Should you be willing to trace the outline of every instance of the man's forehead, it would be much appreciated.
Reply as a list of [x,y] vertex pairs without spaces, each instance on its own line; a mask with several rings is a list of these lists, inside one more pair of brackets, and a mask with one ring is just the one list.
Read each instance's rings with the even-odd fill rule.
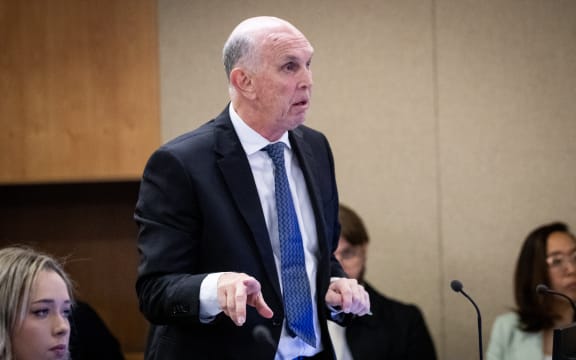
[[261,44],[265,51],[273,52],[274,56],[283,59],[301,60],[303,57],[307,61],[313,54],[314,50],[312,46],[305,37],[285,36],[280,36],[275,38],[268,38],[263,42]]

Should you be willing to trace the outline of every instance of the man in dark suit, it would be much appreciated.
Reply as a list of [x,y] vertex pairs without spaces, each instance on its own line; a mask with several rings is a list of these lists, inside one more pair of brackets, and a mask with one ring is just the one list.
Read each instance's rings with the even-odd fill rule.
[[368,233],[360,217],[349,207],[341,204],[339,215],[341,226],[341,234],[336,256],[349,276],[356,279],[365,286],[370,298],[372,316],[357,318],[346,328],[330,324],[330,331],[339,360],[436,360],[436,354],[433,342],[421,312],[417,306],[403,303],[389,298],[381,294],[364,281],[367,248],[369,240]]
[[[326,320],[345,321],[353,315],[366,315],[370,309],[368,294],[354,279],[348,279],[333,254],[339,237],[338,198],[332,153],[326,138],[320,133],[302,125],[310,103],[312,80],[310,66],[313,48],[303,34],[288,22],[271,16],[246,19],[234,29],[224,47],[224,63],[229,82],[230,103],[219,116],[197,129],[165,144],[151,156],[144,171],[134,217],[139,225],[138,249],[141,257],[136,286],[142,312],[152,324],[146,351],[146,360],[211,359],[286,359],[301,358],[334,359]],[[300,304],[308,309],[303,317],[312,335],[302,337],[285,319],[292,314],[286,304],[297,298],[286,291],[289,276],[284,276],[282,230],[285,223],[278,210],[285,204],[274,196],[278,166],[285,167],[293,204],[290,223],[297,222],[300,265],[298,281],[308,287]],[[285,161],[279,166],[263,149],[279,142]]]

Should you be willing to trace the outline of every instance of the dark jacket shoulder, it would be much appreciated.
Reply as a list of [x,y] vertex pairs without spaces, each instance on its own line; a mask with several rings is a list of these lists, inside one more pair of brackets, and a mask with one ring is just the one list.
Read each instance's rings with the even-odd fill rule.
[[347,339],[354,359],[368,359],[427,360],[436,360],[436,354],[434,345],[421,311],[416,305],[406,303],[384,296],[368,284],[364,285],[370,297],[372,316],[365,316],[355,319],[349,326],[347,330]]

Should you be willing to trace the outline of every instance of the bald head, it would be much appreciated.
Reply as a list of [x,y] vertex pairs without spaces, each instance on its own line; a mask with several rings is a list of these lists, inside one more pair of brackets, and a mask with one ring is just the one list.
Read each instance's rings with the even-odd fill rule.
[[290,30],[303,36],[297,28],[285,20],[276,17],[268,16],[260,16],[246,19],[236,26],[230,35],[223,48],[223,60],[226,74],[229,80],[232,69],[239,64],[244,65],[248,67],[256,65],[256,60],[260,46],[264,41],[265,37],[278,30]]
[[228,89],[232,106],[245,123],[261,135],[271,141],[275,141],[287,131],[295,128],[304,122],[310,103],[312,84],[312,73],[310,67],[314,49],[304,35],[291,24],[284,20],[273,17],[256,17],[247,19],[238,25],[232,32],[224,47],[223,55],[226,72],[229,82]]

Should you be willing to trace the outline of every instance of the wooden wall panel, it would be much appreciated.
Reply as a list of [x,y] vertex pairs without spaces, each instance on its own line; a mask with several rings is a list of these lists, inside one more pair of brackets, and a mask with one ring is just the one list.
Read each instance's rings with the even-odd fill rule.
[[53,1],[35,0],[16,1],[0,0],[0,148],[0,183],[15,183],[138,179],[149,153],[160,144],[156,0],[114,0],[92,1],[64,0]]

